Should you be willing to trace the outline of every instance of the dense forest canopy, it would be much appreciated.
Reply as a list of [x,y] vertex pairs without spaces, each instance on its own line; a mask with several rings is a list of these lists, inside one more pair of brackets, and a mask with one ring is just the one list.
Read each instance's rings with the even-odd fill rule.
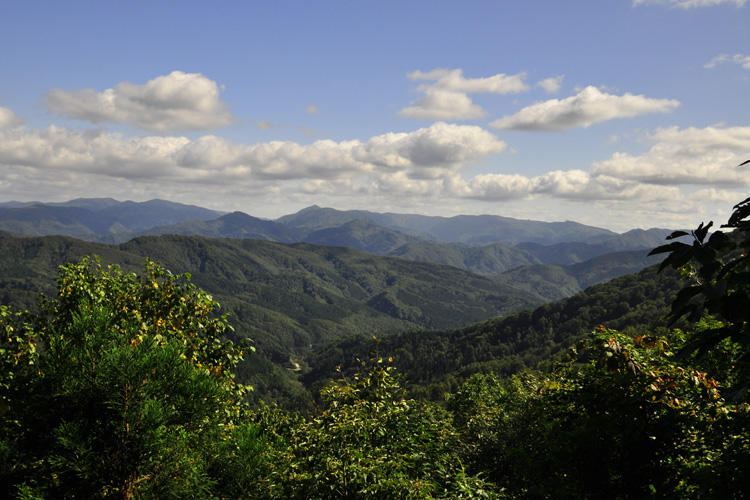
[[[417,332],[385,338],[352,369],[332,368],[336,380],[322,386],[316,408],[295,413],[261,402],[251,407],[246,397],[252,389],[237,382],[241,360],[256,357],[250,346],[232,342],[232,331],[212,298],[189,282],[189,275],[176,276],[148,260],[139,274],[87,259],[60,268],[55,292],[43,297],[33,312],[0,307],[0,490],[5,498],[440,498],[742,498],[749,494],[745,472],[750,465],[747,340],[749,301],[749,199],[737,205],[725,231],[708,234],[710,223],[688,234],[693,243],[673,242],[654,251],[669,254],[661,267],[678,269],[687,281],[675,294],[675,276],[644,271],[653,278],[645,289],[622,279],[623,295],[610,297],[606,286],[580,297],[468,328],[423,334],[437,354],[424,371],[437,371],[440,350],[460,345],[460,356],[476,360],[449,389],[443,402],[418,401],[409,391],[396,358],[385,351],[389,341],[411,355],[416,382],[433,376],[419,372]],[[663,308],[671,300],[671,322],[649,330],[634,317],[660,303]],[[579,316],[583,322],[608,315],[623,331],[593,324],[584,339],[565,326]],[[520,370],[493,370],[505,356],[519,356]],[[657,301],[640,312],[637,298],[658,290]],[[582,302],[600,294],[599,310]]]

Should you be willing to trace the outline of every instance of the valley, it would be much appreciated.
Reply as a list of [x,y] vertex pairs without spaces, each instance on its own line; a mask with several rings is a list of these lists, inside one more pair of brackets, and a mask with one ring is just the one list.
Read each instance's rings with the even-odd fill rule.
[[[635,230],[622,234],[573,223],[546,223],[487,216],[436,217],[337,210],[313,207],[271,222],[237,212],[228,215],[159,200],[144,203],[120,202],[109,199],[83,199],[60,204],[0,204],[0,226],[7,234],[0,239],[0,304],[33,309],[38,293],[52,293],[58,266],[92,254],[100,257],[104,265],[116,265],[127,271],[138,271],[148,257],[176,274],[189,273],[193,284],[211,294],[231,320],[234,340],[252,339],[256,354],[236,367],[241,380],[256,387],[253,397],[296,407],[309,405],[311,390],[332,376],[334,366],[346,366],[367,352],[374,336],[384,341],[383,348],[402,351],[401,363],[425,396],[435,398],[477,370],[495,369],[507,375],[549,357],[600,323],[618,318],[627,308],[592,298],[600,292],[587,292],[584,306],[561,305],[575,322],[563,337],[544,340],[548,328],[536,325],[520,311],[531,311],[531,316],[559,317],[559,313],[540,312],[546,303],[570,298],[591,286],[640,271],[659,260],[646,252],[661,242],[667,230]],[[506,341],[474,340],[467,327],[487,330],[486,321],[511,325],[537,347],[502,347]],[[644,301],[659,300],[659,305],[644,320],[657,320],[666,299],[652,290],[639,295]],[[653,273],[630,279],[629,284],[655,280]],[[595,313],[589,316],[579,311],[592,300]],[[618,290],[626,288],[621,281],[611,286]]]

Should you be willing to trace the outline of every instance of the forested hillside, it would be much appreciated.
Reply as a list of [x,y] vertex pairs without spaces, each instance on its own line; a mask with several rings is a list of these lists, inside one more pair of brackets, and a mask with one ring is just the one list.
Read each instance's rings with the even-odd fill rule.
[[392,357],[394,365],[407,376],[412,395],[439,400],[473,374],[493,372],[504,377],[535,367],[542,362],[554,359],[588,334],[598,325],[635,333],[654,331],[666,324],[664,319],[677,292],[685,283],[676,273],[658,273],[655,265],[640,272],[591,287],[570,298],[546,304],[505,317],[494,319],[464,328],[437,332],[411,331],[374,340],[365,336],[353,337],[332,344],[313,358],[310,372],[304,377],[309,386],[320,386],[327,382],[338,365],[346,372],[357,368],[356,359],[365,359],[374,348],[379,356]]
[[[266,406],[249,407],[235,370],[243,356],[252,364],[256,355],[249,344],[226,342],[227,319],[213,314],[218,306],[209,295],[148,260],[140,273],[123,273],[88,259],[64,266],[57,274],[57,286],[33,314],[0,307],[0,492],[4,498],[174,498],[267,499],[352,498],[582,499],[615,498],[744,498],[749,489],[743,473],[750,464],[747,392],[750,380],[742,339],[748,332],[747,254],[732,251],[741,240],[702,228],[693,233],[694,245],[674,242],[657,250],[669,254],[661,268],[688,268],[698,281],[686,285],[676,273],[655,274],[655,268],[593,287],[569,299],[466,328],[441,332],[395,334],[369,346],[357,339],[336,343],[317,359],[318,367],[362,353],[355,367],[330,367],[337,379],[320,386],[318,405],[300,414]],[[17,254],[16,262],[48,258],[60,249],[75,252],[82,248],[60,237],[53,248],[34,238],[32,246],[5,244]],[[692,336],[657,324],[670,305],[673,320],[687,315],[694,323]],[[206,253],[181,251],[176,261],[215,254],[202,238],[193,242]],[[233,270],[205,257],[193,263],[229,275]],[[392,363],[413,368],[407,385]],[[444,404],[413,399],[444,396]],[[600,323],[591,333],[581,334],[587,323]],[[750,198],[742,213],[750,216]],[[131,243],[148,247],[148,239]]]
[[37,238],[0,237],[0,299],[3,304],[33,308],[39,292],[52,292],[58,265],[74,262],[87,255],[99,255],[105,264],[116,264],[128,271],[141,269],[145,257],[158,261],[175,273],[191,273],[195,284],[213,295],[232,319],[236,338],[253,338],[258,354],[252,363],[244,363],[238,368],[247,381],[252,381],[259,389],[256,394],[282,400],[300,392],[293,383],[295,376],[290,370],[305,368],[307,355],[337,337],[354,333],[383,336],[411,329],[443,329],[463,326],[539,304],[540,300],[525,292],[516,292],[511,286],[449,267],[374,256],[347,248],[314,246],[305,244],[285,245],[259,240],[219,239],[185,236],[142,237],[117,246],[89,243],[71,238],[50,236]]

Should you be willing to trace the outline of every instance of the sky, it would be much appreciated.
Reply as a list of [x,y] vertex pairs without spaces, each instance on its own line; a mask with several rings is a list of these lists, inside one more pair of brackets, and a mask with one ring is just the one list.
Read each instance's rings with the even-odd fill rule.
[[750,195],[750,153],[750,0],[389,1],[213,1],[133,0],[129,2],[0,0],[0,201],[58,202],[86,196],[142,201],[156,198],[273,219],[314,204],[326,207],[428,215],[489,214],[543,221],[571,220],[621,232],[635,228],[693,228],[703,221],[726,222],[733,206]]

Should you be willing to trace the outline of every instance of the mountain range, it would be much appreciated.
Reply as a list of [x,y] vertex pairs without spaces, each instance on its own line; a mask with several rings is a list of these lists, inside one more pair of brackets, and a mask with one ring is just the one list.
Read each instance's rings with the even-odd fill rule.
[[[490,363],[506,351],[491,348],[483,358],[455,332],[532,310],[536,311],[546,303],[578,296],[591,285],[634,273],[655,262],[646,252],[662,243],[668,229],[634,230],[623,234],[571,222],[549,223],[490,216],[439,217],[337,210],[314,206],[273,221],[238,212],[226,213],[160,200],[140,203],[101,199],[81,199],[63,203],[0,203],[0,300],[0,304],[33,309],[39,293],[53,293],[57,266],[97,254],[105,264],[115,264],[127,271],[138,270],[147,256],[175,273],[189,272],[195,285],[211,293],[229,315],[237,338],[252,338],[258,352],[239,368],[239,378],[256,386],[261,396],[300,407],[309,404],[309,392],[300,385],[297,377],[304,375],[307,387],[316,383],[335,358],[357,354],[372,336],[397,339],[406,332],[454,332],[450,333],[411,334],[412,360],[405,363],[426,387],[435,382],[423,371],[433,363],[444,364],[433,373],[451,377],[461,362],[434,361],[435,356],[451,357],[446,343],[460,345],[464,356]],[[638,292],[621,301],[609,291],[606,305],[562,306],[579,329],[554,343],[559,346],[591,327],[583,317],[597,322],[610,316],[592,313],[599,309],[625,315],[629,302],[637,303]],[[555,352],[546,336],[552,328],[544,325],[536,335],[544,353]],[[642,289],[641,277],[612,286],[618,289]],[[524,353],[520,359],[541,359],[541,354]],[[431,356],[418,343],[442,352]],[[353,334],[361,340],[346,341]],[[544,312],[545,318],[560,314]]]
[[[481,275],[495,275],[520,266],[546,264],[569,265],[583,262],[613,252],[649,250],[660,244],[671,231],[666,229],[633,230],[621,235],[606,229],[570,222],[540,222],[488,215],[444,217],[409,214],[377,213],[359,210],[343,211],[315,206],[272,220],[261,219],[241,212],[227,213],[161,200],[138,202],[102,199],[77,199],[62,203],[26,203],[12,202],[0,204],[0,230],[13,234],[36,235],[63,235],[110,244],[122,243],[139,236],[170,234],[205,236],[215,238],[261,239],[281,243],[309,243],[317,245],[350,247],[377,255],[394,256],[409,260],[449,265]],[[640,268],[651,262],[644,260]]]

